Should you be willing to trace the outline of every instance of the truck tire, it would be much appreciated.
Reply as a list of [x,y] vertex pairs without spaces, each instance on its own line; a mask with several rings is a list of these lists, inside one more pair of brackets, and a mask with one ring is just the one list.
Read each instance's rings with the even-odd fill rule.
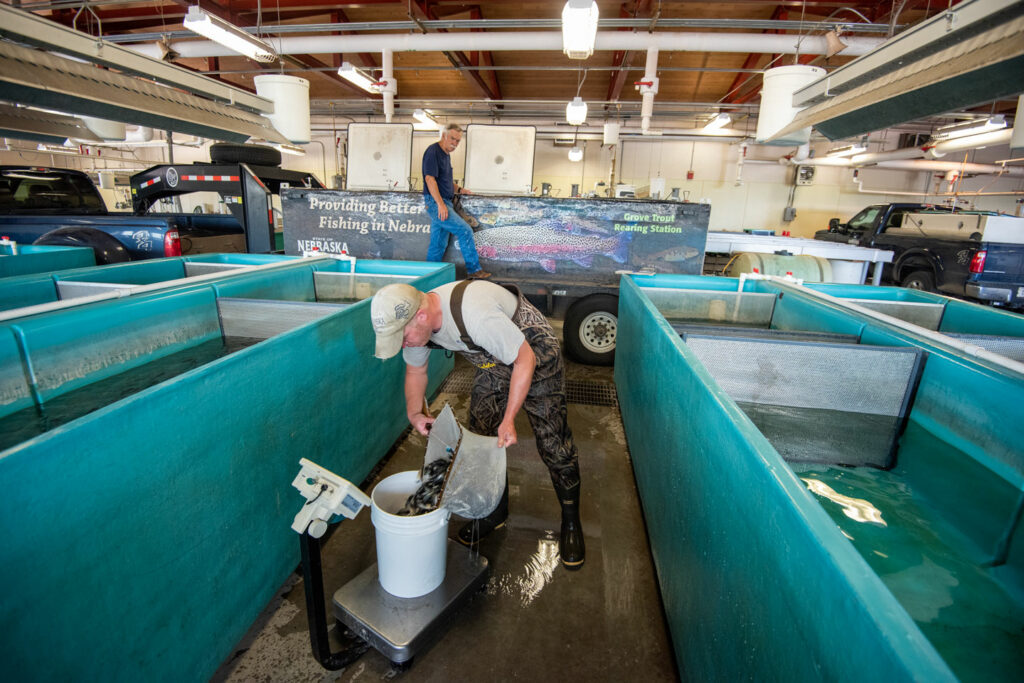
[[613,364],[617,333],[617,316],[618,296],[606,294],[595,294],[583,298],[573,303],[567,311],[564,323],[563,336],[566,351],[570,358],[588,365],[608,366]]
[[931,292],[935,292],[935,281],[934,276],[930,271],[922,270],[916,270],[911,272],[902,279],[901,286],[908,288]]
[[227,143],[216,143],[210,146],[210,155],[211,163],[223,163],[228,164],[243,163],[261,166],[279,166],[281,162],[281,152],[274,148],[257,145],[246,145]]
[[47,233],[35,240],[33,244],[40,245],[88,247],[93,249],[97,265],[125,262],[131,260],[131,256],[125,247],[114,237],[97,229],[81,227],[65,227]]

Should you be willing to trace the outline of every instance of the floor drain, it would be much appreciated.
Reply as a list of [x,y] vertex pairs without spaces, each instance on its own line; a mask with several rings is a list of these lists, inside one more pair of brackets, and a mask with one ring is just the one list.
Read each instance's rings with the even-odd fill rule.
[[[611,383],[569,379],[567,383],[567,399],[569,403],[588,405],[614,407],[618,406],[615,386]],[[451,373],[441,386],[440,391],[459,394],[469,394],[472,386],[474,371],[470,370],[459,370]]]

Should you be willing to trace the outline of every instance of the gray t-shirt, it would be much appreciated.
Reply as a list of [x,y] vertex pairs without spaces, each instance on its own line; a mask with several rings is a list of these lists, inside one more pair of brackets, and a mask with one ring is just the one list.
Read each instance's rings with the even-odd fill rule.
[[[463,320],[468,334],[474,343],[505,364],[513,363],[526,337],[511,319],[515,312],[518,302],[517,297],[502,286],[490,282],[480,281],[469,284],[464,292],[462,304]],[[468,347],[462,343],[460,333],[451,313],[450,303],[452,291],[457,283],[452,282],[430,290],[439,296],[443,318],[440,330],[432,334],[430,341],[452,351],[467,351]],[[403,358],[408,365],[421,366],[428,361],[430,349],[426,347],[403,348]]]

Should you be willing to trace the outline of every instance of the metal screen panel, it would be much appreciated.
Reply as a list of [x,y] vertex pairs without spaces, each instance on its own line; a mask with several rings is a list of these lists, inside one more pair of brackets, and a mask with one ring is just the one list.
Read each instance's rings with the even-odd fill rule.
[[704,321],[766,327],[770,324],[776,299],[775,294],[722,291],[640,287],[643,292],[665,318],[671,321]]
[[314,276],[314,288],[317,301],[353,303],[372,297],[378,290],[387,285],[402,282],[407,282],[415,279],[419,275],[408,275],[349,273],[325,272],[315,271]]
[[963,342],[973,344],[992,352],[1020,362],[1024,362],[1024,338],[1007,336],[954,333],[945,332],[946,335]]
[[251,266],[240,264],[212,263],[200,262],[185,262],[184,264],[186,277],[190,277],[218,272],[236,270],[240,268],[250,268]]
[[787,460],[848,465],[891,466],[897,438],[919,373],[922,352],[918,349],[701,336],[689,334],[685,341],[718,383]]
[[130,284],[74,281],[68,281],[58,280],[56,283],[58,298],[63,300],[94,295],[113,291],[130,289],[139,285]]
[[836,343],[857,344],[859,340],[858,336],[845,334],[824,332],[783,330],[767,328],[739,327],[693,323],[672,323],[673,329],[686,339],[691,335],[737,337],[780,340],[785,341],[814,341],[830,343]]
[[239,337],[257,339],[265,339],[327,316],[348,307],[344,304],[333,304],[230,298],[217,298],[217,304],[223,337]]
[[944,311],[944,304],[917,302],[887,301],[872,299],[844,299],[843,301],[849,302],[933,331],[938,330]]

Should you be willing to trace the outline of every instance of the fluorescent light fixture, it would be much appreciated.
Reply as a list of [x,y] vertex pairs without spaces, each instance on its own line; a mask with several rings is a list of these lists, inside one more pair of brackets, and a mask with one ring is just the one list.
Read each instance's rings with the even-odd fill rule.
[[867,146],[860,144],[853,144],[829,150],[826,154],[827,157],[848,157],[867,152]]
[[943,140],[963,137],[1003,129],[1007,126],[1004,115],[997,115],[989,118],[970,121],[938,128],[932,135],[932,140]]
[[583,150],[580,146],[575,146],[570,149],[568,153],[568,157],[569,161],[574,162],[580,162],[583,158]]
[[375,80],[349,62],[344,62],[338,71],[338,75],[366,91],[377,95],[380,91]]
[[276,60],[278,55],[274,48],[265,42],[234,25],[214,15],[207,13],[197,5],[189,7],[183,23],[185,28],[193,31],[227,47],[258,62],[272,62]]
[[438,122],[428,113],[422,109],[416,109],[413,113],[413,118],[420,122],[424,124],[430,124],[434,126],[438,126]]
[[728,124],[732,121],[730,114],[722,112],[724,113],[720,113],[703,127],[703,131],[708,132],[714,131],[720,129]]
[[570,59],[585,59],[592,55],[594,48],[599,17],[599,9],[595,0],[568,0],[563,8],[562,17],[563,51]]
[[292,155],[300,156],[305,155],[305,150],[301,147],[295,145],[283,144],[275,144],[272,146],[280,151],[280,152]]
[[45,153],[77,154],[79,151],[78,147],[68,147],[41,143],[37,145],[37,151]]
[[569,124],[574,125],[581,125],[585,123],[588,109],[587,104],[578,96],[566,105],[566,118]]

